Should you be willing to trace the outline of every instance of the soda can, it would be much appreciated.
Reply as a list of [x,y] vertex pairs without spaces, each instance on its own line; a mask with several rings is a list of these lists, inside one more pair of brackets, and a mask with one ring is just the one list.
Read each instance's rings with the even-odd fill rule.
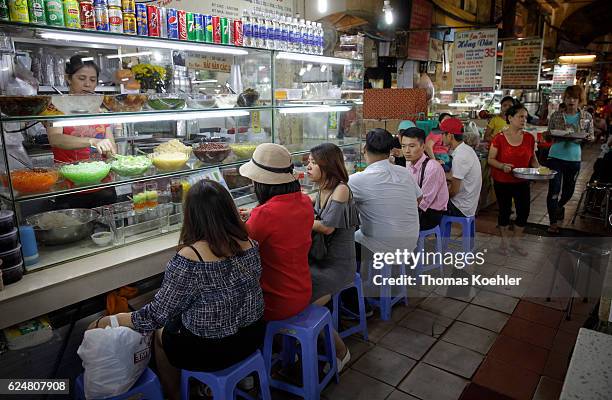
[[136,0],[121,0],[121,7],[124,13],[135,13],[136,8],[135,1]]
[[213,33],[212,16],[210,15],[204,15],[204,24],[205,38],[205,42],[210,43],[214,42],[213,41]]
[[100,6],[108,7],[108,0],[94,0],[93,3],[94,3],[94,7],[102,7]]
[[27,1],[23,0],[8,0],[8,4],[10,19],[13,22],[29,23],[30,19],[29,18],[28,5]]
[[179,35],[179,39],[184,41],[188,40],[188,31],[186,15],[186,11],[182,10],[178,10],[177,13],[178,21]]
[[134,13],[123,13],[123,31],[125,34],[134,35],[137,33],[137,24],[136,17]]
[[56,26],[64,27],[63,5],[61,0],[45,0],[45,9],[47,21],[47,25]]
[[154,37],[159,37],[161,32],[160,31],[160,20],[159,7],[152,5],[147,5],[148,29],[149,36]]
[[46,25],[46,18],[45,11],[44,0],[29,0],[28,3],[29,15],[30,23],[42,25]]
[[95,11],[93,3],[90,1],[83,1],[79,3],[79,7],[81,26],[82,29],[95,30],[96,28]]
[[109,23],[108,9],[104,6],[97,6],[94,8],[95,22],[95,26],[97,31],[102,31],[107,32],[110,30]]
[[80,20],[79,4],[77,0],[64,0],[63,4],[64,16],[64,23],[65,27],[70,28],[75,28],[79,29],[81,27]]
[[115,33],[123,33],[123,14],[121,9],[116,7],[108,8],[109,22],[109,31]]
[[229,25],[227,17],[221,17],[220,19],[220,23],[221,43],[224,44],[229,44]]
[[212,24],[213,42],[218,44],[221,43],[221,26],[220,22],[221,18],[218,16],[212,16]]
[[190,12],[187,12],[186,15],[187,32],[187,36],[188,40],[193,41],[197,41],[197,33],[195,27],[195,17],[194,13]]
[[117,7],[121,8],[122,6],[122,1],[120,0],[104,0],[104,1],[107,5],[108,8],[113,7]]
[[8,5],[7,0],[0,0],[0,21],[9,21],[10,19],[10,14]]
[[179,34],[178,23],[178,19],[177,10],[173,8],[166,8],[167,37],[173,39],[178,39]]
[[159,7],[159,19],[160,33],[160,37],[164,38],[168,38],[168,34],[167,23],[163,23],[168,20],[167,19],[167,8],[165,7]]
[[228,44],[233,44],[234,30],[234,26],[233,24],[234,20],[230,18],[228,18]]
[[243,22],[240,20],[234,20],[233,23],[233,44],[236,46],[243,46],[244,42],[243,31]]
[[199,42],[203,42],[205,41],[204,20],[204,15],[199,13],[194,13],[194,28],[196,32],[196,40]]
[[148,25],[147,8],[146,4],[138,3],[136,6],[137,31],[138,36],[148,36]]

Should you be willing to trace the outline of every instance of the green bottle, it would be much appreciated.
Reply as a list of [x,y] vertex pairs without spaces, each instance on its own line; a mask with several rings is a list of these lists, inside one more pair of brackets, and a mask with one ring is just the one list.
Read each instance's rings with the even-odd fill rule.
[[0,21],[9,21],[10,19],[9,9],[8,5],[7,0],[0,0]]
[[45,9],[45,0],[29,0],[28,2],[30,21],[30,23],[34,24],[45,25],[47,24]]
[[47,24],[53,26],[57,26],[64,27],[64,18],[62,0],[45,0],[45,9],[47,21]]

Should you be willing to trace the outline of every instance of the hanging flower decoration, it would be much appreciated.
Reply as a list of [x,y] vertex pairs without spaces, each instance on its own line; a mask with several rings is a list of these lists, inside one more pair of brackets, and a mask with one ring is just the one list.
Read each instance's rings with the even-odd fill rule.
[[154,90],[159,93],[164,91],[167,81],[167,71],[165,67],[144,63],[134,65],[131,69],[135,76],[135,79],[139,81],[142,89],[145,90]]

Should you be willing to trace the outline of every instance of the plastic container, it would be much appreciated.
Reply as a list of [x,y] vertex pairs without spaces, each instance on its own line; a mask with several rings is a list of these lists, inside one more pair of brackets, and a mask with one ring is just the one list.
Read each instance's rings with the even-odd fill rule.
[[0,235],[0,253],[9,249],[15,249],[19,243],[19,239],[17,233],[18,232],[17,228],[13,228],[13,230],[7,233]]
[[18,281],[22,279],[23,275],[23,264],[21,261],[20,263],[11,267],[7,268],[2,268],[2,279],[4,286]]
[[11,232],[14,228],[14,215],[13,211],[9,210],[0,210],[0,234],[5,234]]
[[22,245],[18,245],[17,247],[11,250],[0,253],[0,258],[2,261],[2,268],[4,269],[12,267],[22,263],[21,246]]

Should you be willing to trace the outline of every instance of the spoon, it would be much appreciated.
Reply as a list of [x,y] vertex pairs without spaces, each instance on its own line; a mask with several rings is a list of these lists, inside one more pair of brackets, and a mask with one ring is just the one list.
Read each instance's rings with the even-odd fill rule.
[[60,96],[64,96],[64,93],[59,90],[58,88],[53,85],[51,85],[51,88],[57,92]]

